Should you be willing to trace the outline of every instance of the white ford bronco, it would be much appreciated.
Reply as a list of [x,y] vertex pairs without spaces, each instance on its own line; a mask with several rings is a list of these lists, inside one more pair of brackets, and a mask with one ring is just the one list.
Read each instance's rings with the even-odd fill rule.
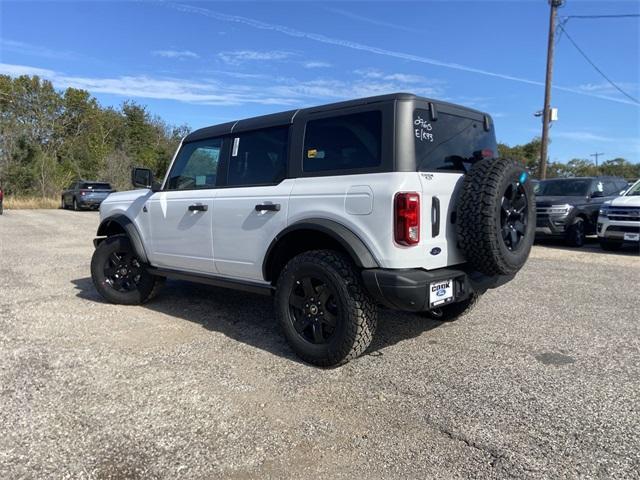
[[341,365],[364,352],[373,338],[378,306],[422,313],[441,320],[454,319],[475,304],[481,293],[510,281],[528,258],[536,227],[534,196],[526,171],[514,161],[498,158],[493,122],[485,113],[408,94],[392,94],[246,119],[196,130],[184,138],[161,184],[156,183],[150,170],[136,167],[131,174],[136,190],[111,194],[102,202],[91,272],[96,289],[111,303],[140,304],[152,298],[166,277],[274,295],[276,316],[291,347],[303,360],[321,366]]

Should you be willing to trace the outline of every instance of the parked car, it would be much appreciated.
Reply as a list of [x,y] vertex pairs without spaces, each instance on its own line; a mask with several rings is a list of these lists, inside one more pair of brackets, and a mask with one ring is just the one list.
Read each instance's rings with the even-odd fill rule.
[[536,193],[536,208],[537,212],[536,231],[536,238],[563,238],[568,245],[578,247],[583,246],[586,235],[595,235],[599,209],[604,202],[618,196],[626,187],[626,180],[616,177],[576,177],[541,180]]
[[275,296],[276,316],[292,349],[304,360],[323,367],[342,364],[366,351],[376,328],[378,305],[425,314],[443,320],[452,320],[474,306],[482,293],[510,281],[527,260],[533,240],[535,227],[534,195],[525,169],[514,161],[495,158],[497,147],[492,118],[485,113],[408,94],[393,94],[257,117],[200,129],[188,135],[183,141],[160,188],[154,188],[151,170],[133,169],[133,185],[143,189],[112,194],[102,203],[91,272],[96,289],[111,303],[140,304],[155,295],[165,276]]
[[115,191],[108,182],[82,181],[77,181],[70,185],[68,189],[63,191],[61,195],[61,208],[66,209],[71,208],[74,210],[87,209],[98,209],[103,200],[110,194]]
[[598,237],[601,247],[605,250],[617,250],[621,248],[625,242],[631,242],[636,245],[640,245],[640,180],[638,180],[623,195],[605,203],[600,207],[597,227]]

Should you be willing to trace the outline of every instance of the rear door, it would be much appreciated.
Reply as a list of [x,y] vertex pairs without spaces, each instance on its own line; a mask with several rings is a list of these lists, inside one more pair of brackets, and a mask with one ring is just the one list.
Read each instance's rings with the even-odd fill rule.
[[422,224],[426,227],[423,239],[426,248],[425,255],[427,268],[438,268],[464,262],[465,260],[458,248],[455,221],[457,199],[466,170],[477,160],[497,155],[497,147],[492,122],[479,113],[451,106],[430,107],[427,102],[417,102],[413,114],[413,140],[417,165],[422,186]]
[[153,194],[147,202],[144,208],[149,217],[150,242],[151,246],[150,261],[155,266],[200,273],[215,273],[212,231],[214,208],[219,162],[223,148],[223,138],[212,138],[184,144],[176,157],[162,190]]
[[279,126],[233,134],[230,140],[231,150],[225,169],[224,187],[219,189],[214,201],[216,214],[213,219],[213,242],[215,246],[215,264],[218,272],[226,276],[254,280],[263,280],[262,265],[268,247],[275,236],[286,227],[289,197],[294,183],[294,179],[285,179],[288,160],[288,144],[289,126]]

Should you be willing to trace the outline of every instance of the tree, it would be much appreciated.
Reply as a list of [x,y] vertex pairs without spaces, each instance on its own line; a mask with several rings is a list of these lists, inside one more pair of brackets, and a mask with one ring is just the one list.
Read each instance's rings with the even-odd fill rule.
[[85,90],[70,88],[58,92],[49,81],[27,76],[13,78],[0,74],[0,179],[7,194],[53,196],[75,179],[91,179],[111,181],[119,188],[125,188],[129,181],[130,169],[132,165],[149,166],[159,177],[164,174],[171,158],[181,139],[189,130],[187,126],[177,127],[168,125],[158,117],[151,117],[144,106],[127,101],[119,108],[104,108]]
[[512,146],[512,147],[504,143],[498,143],[498,151],[500,156],[503,157],[511,158],[521,163],[526,167],[530,174],[535,176],[539,170],[541,141],[537,136],[529,142],[525,144]]

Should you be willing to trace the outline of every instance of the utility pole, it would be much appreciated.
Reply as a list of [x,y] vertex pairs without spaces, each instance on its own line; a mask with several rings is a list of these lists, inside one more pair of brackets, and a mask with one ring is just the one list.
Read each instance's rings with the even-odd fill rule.
[[590,156],[595,157],[595,161],[596,171],[597,172],[599,173],[598,168],[598,160],[599,156],[601,156],[605,154],[602,152],[597,152],[595,153],[590,155]]
[[552,82],[554,43],[557,8],[563,5],[564,0],[549,0],[550,6],[550,15],[548,41],[547,58],[544,101],[543,116],[543,124],[541,144],[540,173],[540,179],[545,179],[547,166],[548,139],[550,119],[551,86]]

